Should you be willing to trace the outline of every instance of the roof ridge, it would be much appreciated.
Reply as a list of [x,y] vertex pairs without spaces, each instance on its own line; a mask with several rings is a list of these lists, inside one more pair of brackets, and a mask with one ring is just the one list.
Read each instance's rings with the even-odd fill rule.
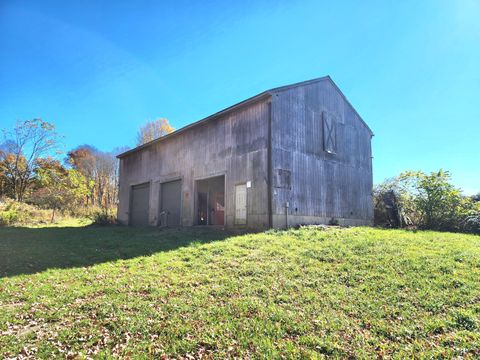
[[317,82],[325,80],[329,80],[332,81],[332,80],[329,75],[324,76],[316,78],[299,82],[291,84],[273,88],[266,91],[271,92],[282,91],[290,89],[295,87],[307,85]]
[[178,135],[188,130],[193,127],[200,125],[212,119],[225,114],[248,104],[255,102],[272,95],[272,93],[288,90],[300,86],[305,86],[317,82],[326,80],[330,81],[345,101],[353,110],[360,120],[363,123],[373,136],[373,132],[346,97],[329,75],[304,81],[269,89],[221,110],[206,117],[185,126],[171,133],[141,145],[117,155],[117,158],[121,158],[129,154],[137,151],[176,135]]

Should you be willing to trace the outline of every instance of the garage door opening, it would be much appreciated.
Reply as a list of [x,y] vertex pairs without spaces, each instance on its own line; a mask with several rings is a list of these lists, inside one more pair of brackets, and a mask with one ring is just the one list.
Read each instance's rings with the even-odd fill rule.
[[181,214],[181,180],[174,181],[166,182],[160,184],[160,203],[159,226],[180,226]]
[[225,225],[225,179],[224,175],[210,178],[196,181],[196,189],[197,193],[196,200],[196,210],[197,216],[196,223],[199,225]]
[[138,185],[132,186],[131,190],[130,209],[130,225],[135,226],[145,226],[149,225],[149,207],[150,187],[150,183],[145,183]]

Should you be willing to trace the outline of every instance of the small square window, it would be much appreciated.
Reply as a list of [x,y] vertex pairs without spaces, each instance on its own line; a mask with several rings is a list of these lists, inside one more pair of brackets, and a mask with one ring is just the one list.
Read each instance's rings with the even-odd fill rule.
[[291,171],[283,169],[275,169],[273,175],[274,179],[274,187],[278,188],[291,189]]

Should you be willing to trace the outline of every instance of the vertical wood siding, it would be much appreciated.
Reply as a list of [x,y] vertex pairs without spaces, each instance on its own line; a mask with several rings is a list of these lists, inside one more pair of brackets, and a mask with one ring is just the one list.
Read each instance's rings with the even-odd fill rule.
[[182,204],[181,225],[194,225],[195,215],[195,180],[208,177],[225,174],[226,183],[225,194],[226,225],[233,225],[235,216],[234,209],[234,186],[251,180],[252,187],[247,189],[247,199],[248,227],[263,228],[268,226],[267,163],[268,121],[269,114],[267,101],[263,100],[245,107],[211,120],[174,137],[169,138],[133,153],[121,159],[121,165],[118,219],[124,223],[128,221],[129,190],[132,185],[149,181],[153,182],[150,201],[150,225],[157,225],[160,200],[160,183],[171,180],[182,179]]
[[[150,182],[150,225],[157,225],[160,200],[160,183],[175,180],[182,180],[181,198],[182,204],[181,225],[193,225],[195,220],[195,180],[221,175],[225,175],[225,217],[227,227],[235,224],[235,186],[251,181],[252,186],[247,189],[247,227],[264,228],[269,226],[269,209],[271,205],[271,224],[276,227],[307,223],[324,223],[333,218],[344,224],[371,224],[373,219],[372,190],[371,132],[329,78],[319,80],[271,91],[271,99],[267,98],[226,113],[181,133],[124,156],[120,163],[120,181],[118,219],[124,223],[128,222],[129,196],[132,185]],[[326,146],[335,153],[327,153],[325,143],[325,118],[334,123],[334,143]]]
[[[329,80],[309,84],[279,91],[272,95],[272,146],[274,171],[289,171],[291,175],[291,188],[273,186],[273,200],[274,226],[279,227],[285,226],[287,209],[285,205],[289,203],[288,211],[289,225],[324,222],[334,218],[345,224],[371,224],[373,218],[372,199],[371,133],[352,108]],[[324,148],[324,126],[322,120],[324,114],[335,121],[335,154],[327,153]]]

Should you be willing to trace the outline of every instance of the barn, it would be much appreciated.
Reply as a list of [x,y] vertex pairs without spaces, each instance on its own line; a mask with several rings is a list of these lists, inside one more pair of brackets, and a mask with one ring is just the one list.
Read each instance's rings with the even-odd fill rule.
[[268,90],[160,138],[119,155],[119,195],[118,218],[120,223],[138,226],[179,226],[212,225],[258,229],[287,227],[302,224],[371,225],[373,219],[372,196],[372,164],[371,141],[373,133],[329,76]]

